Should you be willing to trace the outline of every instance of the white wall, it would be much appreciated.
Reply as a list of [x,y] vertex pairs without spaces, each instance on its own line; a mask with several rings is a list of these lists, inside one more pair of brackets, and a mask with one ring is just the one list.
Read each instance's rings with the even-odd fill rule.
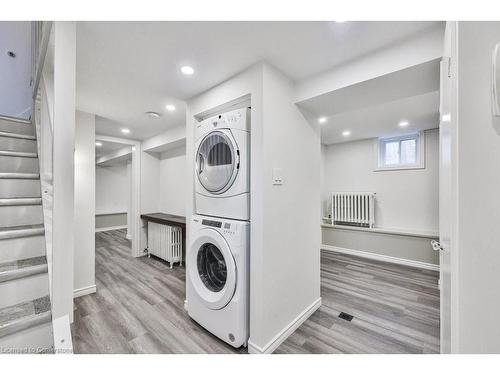
[[[140,214],[158,212],[160,208],[160,161],[155,155],[141,151],[140,183]],[[140,236],[140,252],[147,247],[147,223],[143,221]]]
[[129,173],[129,169],[126,161],[109,166],[101,166],[95,165],[95,198],[96,214],[123,213],[128,212],[130,203],[130,189],[131,181]]
[[[31,22],[26,21],[20,22],[12,22],[2,21],[0,24],[0,52],[0,115],[28,118],[31,113],[32,100],[30,83],[31,75]],[[7,55],[7,51],[12,51],[16,54],[16,58],[12,58]]]
[[374,149],[374,139],[363,140],[330,145],[322,147],[323,171],[322,199],[324,210],[331,191],[370,191],[376,193],[376,204],[375,217],[376,227],[404,229],[437,232],[439,221],[439,185],[439,133],[436,129],[425,132],[425,169],[384,171],[374,171],[376,163],[376,157]]
[[[194,116],[247,95],[251,95],[251,242],[250,259],[250,351],[259,352],[273,349],[274,340],[301,316],[306,308],[319,300],[319,265],[320,223],[319,219],[320,195],[320,146],[319,135],[305,120],[293,103],[293,83],[267,64],[260,63],[188,102],[186,121],[187,167],[186,214],[188,218],[194,213],[193,170]],[[284,168],[285,185],[281,186],[272,186],[272,167]],[[187,242],[191,242],[188,219]],[[302,154],[296,152],[300,149]]]
[[[256,300],[252,300],[262,320],[251,338],[251,342],[261,348],[272,343],[276,336],[292,322],[309,310],[319,307],[320,299],[320,193],[320,138],[318,129],[308,122],[293,102],[294,91],[292,82],[279,71],[268,65],[264,65],[263,72],[263,126],[264,156],[263,205],[264,243],[261,260],[253,285],[260,287],[260,297]],[[282,168],[284,181],[282,186],[272,184],[273,168]]]
[[75,141],[75,193],[74,197],[75,201],[75,232],[74,269],[74,289],[90,288],[95,286],[95,238],[94,234],[95,228],[95,131],[95,115],[89,113],[77,111],[76,116]]
[[500,282],[500,235],[498,230],[500,221],[500,200],[498,196],[500,185],[500,118],[492,116],[491,77],[491,66],[493,46],[500,41],[500,22],[459,22],[458,29],[458,179],[458,267],[451,270],[458,279],[458,346],[455,350],[464,353],[500,353],[500,326],[497,321],[500,314],[500,301],[498,289]]
[[160,172],[159,211],[170,214],[185,216],[186,207],[185,201],[186,183],[186,151],[185,146],[161,153],[159,166]]

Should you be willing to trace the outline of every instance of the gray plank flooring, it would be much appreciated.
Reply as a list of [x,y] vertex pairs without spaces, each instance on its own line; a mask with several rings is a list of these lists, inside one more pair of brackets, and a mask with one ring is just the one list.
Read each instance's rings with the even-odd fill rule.
[[130,254],[130,241],[126,240],[124,230],[96,233],[96,279],[97,293],[80,297],[75,299],[74,322],[71,326],[75,353],[231,353],[246,352],[246,349],[236,350],[213,336],[192,320],[184,309],[185,289],[185,267],[175,266],[172,271],[166,262],[154,257],[133,258]]
[[[439,353],[439,307],[438,272],[423,270],[335,253],[322,251],[321,256],[321,284],[322,306],[274,352],[279,353]],[[342,311],[355,317],[349,322],[338,317]]]
[[[277,353],[439,353],[439,295],[436,272],[416,269],[327,252],[321,252],[321,291],[323,299],[323,306],[315,313],[277,349]],[[188,317],[183,307],[185,296],[185,268],[176,266],[171,271],[167,263],[153,257],[134,258],[130,256],[130,242],[125,239],[125,230],[96,233],[96,277],[97,293],[75,299],[75,317],[72,326],[74,353],[246,353],[246,348],[236,350],[213,336]],[[341,311],[355,316],[351,323],[337,317]]]

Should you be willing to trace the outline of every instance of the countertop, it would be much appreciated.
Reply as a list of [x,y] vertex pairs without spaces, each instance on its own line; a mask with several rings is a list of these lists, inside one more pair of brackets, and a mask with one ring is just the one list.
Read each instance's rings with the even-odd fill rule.
[[142,214],[140,217],[144,220],[161,224],[169,225],[174,226],[178,226],[184,228],[186,227],[186,220],[185,216],[181,216],[168,214],[159,212],[155,213]]

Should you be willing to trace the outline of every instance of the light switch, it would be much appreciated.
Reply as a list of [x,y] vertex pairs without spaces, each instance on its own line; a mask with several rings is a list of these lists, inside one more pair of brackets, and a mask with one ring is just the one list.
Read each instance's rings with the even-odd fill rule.
[[283,185],[283,169],[281,168],[273,168],[273,185]]

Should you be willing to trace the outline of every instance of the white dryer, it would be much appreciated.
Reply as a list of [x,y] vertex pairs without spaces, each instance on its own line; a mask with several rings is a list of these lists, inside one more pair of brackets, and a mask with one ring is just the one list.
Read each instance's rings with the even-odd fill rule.
[[250,224],[246,222],[224,219],[219,219],[194,215],[191,220],[190,227],[190,242],[186,256],[186,307],[190,316],[202,326],[213,334],[234,347],[246,346],[249,334],[249,246]]
[[250,220],[250,108],[241,108],[203,120],[196,125],[195,134],[195,209],[197,214],[241,220]]

